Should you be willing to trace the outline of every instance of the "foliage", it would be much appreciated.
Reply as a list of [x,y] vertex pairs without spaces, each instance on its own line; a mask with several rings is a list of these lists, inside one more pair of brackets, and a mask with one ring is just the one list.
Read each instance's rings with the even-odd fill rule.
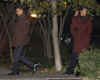
[[100,53],[99,55],[100,51],[99,49],[92,49],[94,50],[90,49],[92,50],[88,50],[86,51],[81,53],[79,57],[79,60],[80,70],[83,75],[88,77],[91,78],[97,78],[100,74]]
[[100,4],[97,3],[96,0],[91,0],[93,1],[89,0],[84,0],[86,1],[82,0],[70,0],[72,1],[74,10],[78,9],[79,6],[84,6],[88,7],[88,15],[92,16],[96,15],[99,16],[100,14]]
[[[98,15],[99,17],[100,13],[100,4],[97,3],[96,0],[91,0],[93,1],[89,0],[84,0],[86,1],[82,0],[57,0],[57,6],[58,6],[56,10],[53,11],[57,13],[57,14],[61,14],[62,12],[67,10],[67,8],[69,5],[69,3],[71,3],[73,8],[73,10],[75,10],[79,8],[79,6],[87,6],[89,8],[88,13],[90,16],[94,16],[94,14],[95,12],[96,14],[95,15]],[[50,8],[51,4],[50,1],[52,0],[20,0],[16,1],[18,0],[13,0],[14,3],[15,1],[15,3],[19,1],[22,5],[28,5],[30,8],[35,9],[37,10],[35,11],[39,11],[37,12],[42,13],[48,10],[51,11],[51,6]]]

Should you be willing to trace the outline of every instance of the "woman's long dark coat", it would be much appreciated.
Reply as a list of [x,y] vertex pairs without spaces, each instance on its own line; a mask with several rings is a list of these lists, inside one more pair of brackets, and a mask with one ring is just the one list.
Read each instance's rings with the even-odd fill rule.
[[78,53],[88,48],[89,48],[90,38],[91,40],[90,36],[91,38],[92,25],[92,21],[88,18],[90,17],[84,16],[86,17],[74,16],[73,15],[72,21],[71,28],[70,28],[74,43],[74,52],[77,53]]

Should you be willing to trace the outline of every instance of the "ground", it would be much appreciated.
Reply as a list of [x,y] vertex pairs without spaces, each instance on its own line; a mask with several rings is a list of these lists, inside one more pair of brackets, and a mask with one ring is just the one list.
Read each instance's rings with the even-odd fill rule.
[[27,73],[27,72],[24,74],[19,75],[21,76],[9,76],[6,74],[12,71],[4,67],[1,67],[0,70],[0,80],[80,80],[80,77],[71,76],[65,75],[56,74],[54,75],[41,74],[37,73],[35,74]]

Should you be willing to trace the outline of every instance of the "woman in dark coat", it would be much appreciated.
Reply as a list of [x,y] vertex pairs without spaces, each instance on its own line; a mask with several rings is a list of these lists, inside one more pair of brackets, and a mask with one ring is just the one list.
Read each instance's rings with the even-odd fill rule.
[[72,20],[71,29],[70,28],[71,32],[72,36],[73,36],[74,42],[74,52],[76,53],[80,53],[78,52],[84,51],[84,50],[89,48],[90,38],[92,23],[91,25],[91,20],[86,16],[82,18],[81,18],[78,16],[74,16]]
[[78,59],[79,53],[84,51],[89,48],[91,34],[92,28],[92,21],[88,18],[90,17],[86,16],[87,12],[87,8],[85,7],[84,7],[80,10],[80,14],[79,16],[79,11],[76,11],[74,16],[72,18],[72,23],[70,27],[70,31],[72,35],[73,39],[73,51],[70,64],[65,74],[73,74],[74,72],[74,68],[75,70],[76,65],[78,65]]
[[22,7],[21,6],[17,6],[16,9],[17,18],[15,24],[13,26],[13,32],[12,36],[13,34],[12,39],[12,47],[14,47],[14,59],[13,68],[11,73],[8,73],[8,75],[19,75],[20,71],[19,70],[19,64],[18,66],[19,62],[20,61],[21,61],[25,64],[27,64],[30,68],[34,68],[34,66],[32,62],[28,60],[24,57],[24,45],[27,44],[29,38],[28,34],[29,30],[29,23],[25,15],[24,16],[24,11]]

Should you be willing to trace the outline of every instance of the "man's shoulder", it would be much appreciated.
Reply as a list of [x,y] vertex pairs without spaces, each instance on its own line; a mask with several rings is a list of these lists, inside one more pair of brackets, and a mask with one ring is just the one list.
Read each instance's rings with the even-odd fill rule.
[[29,20],[26,15],[25,17],[24,15],[23,20],[24,22],[29,23]]

